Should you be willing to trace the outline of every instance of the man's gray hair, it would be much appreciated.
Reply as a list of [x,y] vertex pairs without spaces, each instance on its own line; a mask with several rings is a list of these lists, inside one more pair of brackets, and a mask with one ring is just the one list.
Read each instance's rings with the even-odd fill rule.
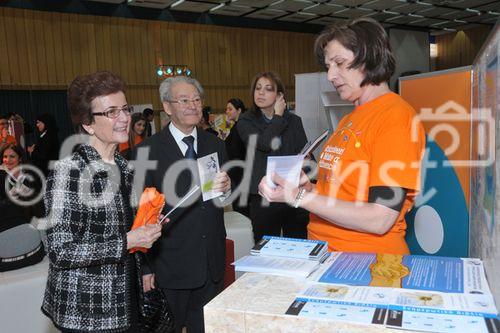
[[172,100],[172,94],[171,90],[172,86],[178,83],[186,83],[195,86],[199,93],[200,97],[204,98],[204,91],[200,83],[195,79],[190,77],[184,76],[177,76],[173,77],[170,77],[164,80],[159,87],[159,91],[161,102],[167,102]]

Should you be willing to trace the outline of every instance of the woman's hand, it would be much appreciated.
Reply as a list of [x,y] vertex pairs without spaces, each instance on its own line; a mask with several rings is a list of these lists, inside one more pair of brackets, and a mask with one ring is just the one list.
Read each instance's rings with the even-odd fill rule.
[[136,247],[140,247],[149,249],[152,245],[161,235],[162,226],[158,224],[147,224],[136,229],[132,230],[127,233],[127,249],[135,248]]
[[170,219],[165,217],[165,215],[163,214],[159,214],[158,220],[157,223],[162,225],[162,226],[168,223],[169,221],[170,223]]
[[268,184],[267,176],[263,177],[259,185],[259,194],[263,197],[270,202],[282,202],[287,203],[291,205],[293,204],[297,195],[299,188],[285,181],[286,180],[274,172],[271,179],[276,186],[274,188]]
[[278,93],[278,95],[274,105],[274,113],[279,116],[283,116],[284,112],[286,108],[286,101],[285,101],[283,93]]
[[155,275],[153,274],[147,274],[142,276],[143,286],[143,291],[146,292],[150,291],[151,289],[155,289]]
[[34,150],[35,146],[35,144],[31,144],[33,145],[27,147],[27,151],[31,154]]
[[216,192],[220,192],[225,193],[230,190],[231,186],[231,181],[229,177],[225,171],[218,173],[215,178],[214,181],[213,185],[212,190]]

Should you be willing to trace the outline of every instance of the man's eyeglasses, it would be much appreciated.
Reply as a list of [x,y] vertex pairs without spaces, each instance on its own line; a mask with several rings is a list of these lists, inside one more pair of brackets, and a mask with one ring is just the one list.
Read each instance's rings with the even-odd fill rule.
[[202,102],[202,98],[200,97],[196,97],[192,99],[184,98],[183,98],[176,100],[171,100],[167,102],[172,103],[177,103],[182,107],[186,107],[191,103],[195,105],[193,106],[201,106]]
[[122,108],[120,108],[112,107],[103,112],[92,113],[93,116],[105,116],[112,119],[119,117],[120,111],[123,111],[125,115],[130,115],[133,111],[133,107],[131,106],[126,106]]

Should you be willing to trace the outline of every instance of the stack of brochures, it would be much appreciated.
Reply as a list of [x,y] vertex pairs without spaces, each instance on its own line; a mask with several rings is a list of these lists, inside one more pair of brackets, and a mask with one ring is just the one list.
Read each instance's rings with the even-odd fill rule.
[[251,249],[251,254],[258,255],[276,256],[303,259],[307,259],[319,261],[323,261],[328,255],[328,243],[324,241],[289,238],[270,236],[265,236]]
[[264,236],[262,240],[257,243],[251,251],[251,255],[242,258],[233,263],[236,271],[265,273],[279,275],[306,278],[320,266],[320,263],[324,261],[329,255],[327,242],[322,241],[298,239],[268,236]]

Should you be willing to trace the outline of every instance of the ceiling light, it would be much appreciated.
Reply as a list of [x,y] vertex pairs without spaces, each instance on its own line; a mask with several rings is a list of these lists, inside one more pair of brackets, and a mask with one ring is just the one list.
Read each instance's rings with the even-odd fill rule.
[[223,4],[222,2],[221,4],[214,7],[209,10],[211,12],[212,12],[220,8],[225,6],[224,2]]
[[174,7],[179,5],[183,3],[184,2],[186,1],[184,0],[180,0],[176,2],[171,5],[171,7]]
[[482,13],[478,10],[468,8],[464,9],[469,12],[476,13],[478,15],[479,15]]

